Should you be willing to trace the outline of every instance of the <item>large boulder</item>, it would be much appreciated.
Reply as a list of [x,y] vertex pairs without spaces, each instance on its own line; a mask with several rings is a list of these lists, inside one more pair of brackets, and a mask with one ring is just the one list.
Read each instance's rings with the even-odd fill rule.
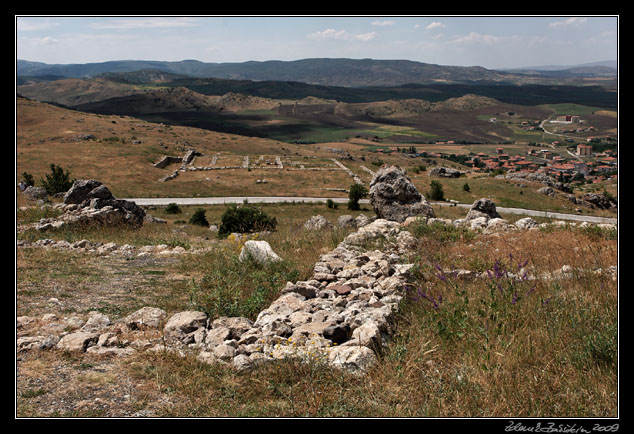
[[92,180],[77,180],[69,190],[64,194],[65,213],[57,218],[53,219],[42,219],[37,226],[38,231],[70,225],[88,225],[92,224],[109,225],[124,224],[135,228],[142,227],[146,215],[145,210],[132,201],[120,200],[116,199],[107,187],[100,182]]
[[369,191],[370,202],[374,209],[379,219],[385,219],[399,222],[403,222],[408,217],[415,216],[436,217],[432,207],[418,191],[403,169],[394,165],[384,165],[375,174],[370,184],[370,193]]
[[483,217],[487,220],[502,217],[497,213],[495,203],[489,199],[482,198],[475,201],[471,207],[465,219],[468,221]]
[[95,198],[107,200],[108,199],[115,199],[107,187],[97,180],[89,179],[91,180],[79,180],[75,181],[70,189],[64,194],[64,204],[81,204],[86,201]]
[[248,240],[244,245],[240,253],[239,258],[240,262],[244,262],[251,259],[260,265],[267,265],[274,262],[280,262],[282,260],[272,249],[267,241]]
[[611,197],[604,194],[592,193],[586,193],[582,198],[583,200],[600,209],[610,209],[617,208],[617,202]]

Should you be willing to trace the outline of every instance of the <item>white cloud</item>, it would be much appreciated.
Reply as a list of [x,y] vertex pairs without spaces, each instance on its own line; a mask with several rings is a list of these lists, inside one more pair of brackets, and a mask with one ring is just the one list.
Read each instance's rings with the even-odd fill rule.
[[376,32],[368,32],[370,33],[359,34],[353,35],[353,38],[357,40],[359,40],[365,42],[369,41],[375,38],[376,36]]
[[426,30],[431,30],[441,28],[445,28],[446,26],[440,22],[433,22],[426,26]]
[[391,20],[379,21],[377,20],[371,23],[371,24],[375,26],[391,26],[395,24],[395,21]]
[[460,45],[469,44],[482,44],[489,45],[497,43],[506,39],[513,38],[511,37],[501,37],[490,35],[484,34],[480,34],[476,32],[470,32],[468,35],[457,38],[451,41],[452,44]]
[[346,40],[357,40],[365,42],[372,40],[376,37],[376,32],[372,32],[359,34],[352,34],[343,30],[338,30],[330,28],[322,31],[319,31],[308,35],[309,38],[314,39],[323,39]]
[[34,47],[47,45],[51,45],[59,43],[59,40],[49,36],[44,36],[46,37],[38,38],[21,38],[20,41],[22,41]]
[[554,28],[561,27],[574,26],[578,26],[586,23],[587,22],[587,18],[581,17],[572,17],[562,21],[556,21],[549,24],[549,27]]

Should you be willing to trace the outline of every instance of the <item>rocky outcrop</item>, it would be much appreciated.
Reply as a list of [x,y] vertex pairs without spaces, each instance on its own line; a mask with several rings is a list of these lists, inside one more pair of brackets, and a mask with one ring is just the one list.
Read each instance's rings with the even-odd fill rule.
[[142,227],[145,216],[145,210],[131,201],[116,199],[107,187],[97,180],[77,180],[64,196],[64,214],[56,218],[43,219],[36,225],[36,229],[41,231],[68,226],[97,225],[115,225],[122,224],[134,228]]
[[384,165],[377,171],[370,184],[370,190],[369,192],[370,202],[379,219],[385,219],[399,222],[403,222],[407,218],[413,216],[436,217],[432,207],[418,191],[410,179],[400,167],[392,165]]
[[430,176],[449,178],[458,178],[464,173],[456,169],[441,167],[434,167],[429,171]]
[[500,218],[500,216],[497,212],[496,207],[494,202],[489,199],[481,198],[474,202],[465,218],[467,221],[482,217],[486,218],[487,220],[496,218]]
[[612,198],[604,194],[592,193],[586,193],[582,198],[583,201],[589,204],[593,207],[596,207],[600,209],[617,209],[617,202]]

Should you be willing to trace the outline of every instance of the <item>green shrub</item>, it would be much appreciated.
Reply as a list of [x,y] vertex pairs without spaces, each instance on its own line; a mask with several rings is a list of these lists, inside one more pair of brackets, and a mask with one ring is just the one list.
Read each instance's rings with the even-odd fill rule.
[[51,175],[45,175],[45,179],[41,179],[41,183],[46,190],[48,194],[53,195],[57,193],[66,192],[72,187],[74,180],[70,178],[70,174],[69,171],[64,172],[63,168],[54,164],[50,164],[51,171]]
[[27,172],[23,172],[23,180],[27,187],[30,186],[34,186],[34,182],[33,175]]
[[443,188],[441,183],[435,180],[431,181],[431,191],[429,192],[429,196],[432,200],[436,200],[443,201],[445,200]]
[[327,208],[330,209],[336,209],[338,208],[338,204],[331,199],[327,199],[326,204]]
[[243,204],[242,206],[232,205],[225,211],[221,218],[221,224],[219,228],[219,236],[224,236],[234,232],[241,233],[247,233],[267,230],[271,231],[276,229],[277,221],[275,217],[270,217],[262,210],[254,206]]
[[360,208],[359,204],[359,200],[367,196],[368,192],[366,188],[361,184],[355,184],[350,187],[349,193],[348,210],[359,210]]
[[175,203],[171,203],[167,205],[165,212],[168,214],[179,214],[182,212],[178,205]]
[[209,222],[207,220],[205,216],[205,210],[203,209],[199,209],[194,212],[194,213],[190,219],[189,222],[191,224],[203,226],[209,226]]

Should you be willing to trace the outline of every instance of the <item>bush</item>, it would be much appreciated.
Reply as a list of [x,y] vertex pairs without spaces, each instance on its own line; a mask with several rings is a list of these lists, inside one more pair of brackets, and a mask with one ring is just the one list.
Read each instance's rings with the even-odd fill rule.
[[27,172],[23,172],[23,179],[26,186],[34,186],[34,180],[33,175]]
[[445,201],[444,192],[442,186],[438,181],[433,180],[432,182],[431,180],[431,190],[429,194],[429,197],[433,200]]
[[69,171],[64,172],[63,168],[54,164],[50,164],[51,171],[51,175],[45,175],[46,179],[41,179],[41,183],[46,190],[48,194],[53,195],[59,193],[68,191],[72,186],[74,182],[70,177]]
[[260,209],[256,207],[245,204],[241,206],[234,205],[228,208],[221,217],[221,224],[219,228],[219,236],[227,235],[233,232],[245,233],[268,230],[275,230],[277,225],[277,221],[275,217],[270,217]]
[[327,208],[330,209],[336,209],[338,208],[338,204],[331,199],[327,199],[326,204]]
[[203,226],[209,226],[209,222],[207,220],[205,216],[205,210],[203,209],[199,209],[194,212],[194,213],[190,219],[189,222],[191,224]]
[[167,205],[165,212],[168,214],[179,214],[182,212],[178,205],[175,203],[171,203]]
[[355,184],[351,186],[349,193],[348,210],[359,210],[360,208],[359,204],[359,200],[367,196],[367,190],[364,185],[359,184]]

